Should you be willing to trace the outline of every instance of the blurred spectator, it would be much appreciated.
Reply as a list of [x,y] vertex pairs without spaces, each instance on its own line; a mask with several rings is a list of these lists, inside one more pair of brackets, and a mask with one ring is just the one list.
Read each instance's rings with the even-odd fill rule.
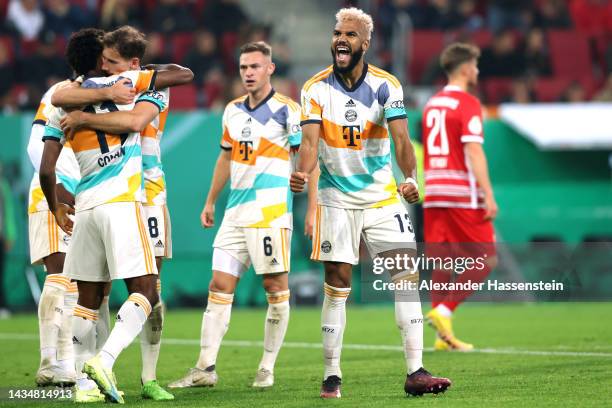
[[241,7],[238,0],[211,0],[209,5],[205,8],[202,15],[202,19],[204,26],[211,30],[215,35],[219,37],[228,32],[240,33],[249,22],[249,19]]
[[540,6],[535,15],[534,26],[544,29],[565,29],[570,28],[572,24],[567,7],[566,0],[545,0],[541,2]]
[[476,10],[477,4],[476,0],[461,0],[457,6],[457,12],[459,16],[461,28],[468,31],[474,31],[482,29],[484,25],[484,19],[478,14]]
[[525,104],[532,103],[536,101],[536,97],[535,92],[533,85],[533,81],[527,78],[522,77],[514,80],[513,81],[510,89],[510,93],[504,101],[514,103]]
[[483,49],[479,63],[480,75],[482,78],[497,77],[511,77],[516,76],[524,72],[525,67],[522,59],[515,46],[515,41],[513,32],[508,29],[497,34],[494,38],[490,47]]
[[15,82],[15,69],[14,65],[10,59],[9,53],[7,48],[3,42],[0,42],[0,100],[3,106],[5,105],[5,98],[7,98]]
[[297,93],[297,86],[293,81],[286,78],[281,78],[274,76],[276,77],[272,80],[272,84],[275,91],[281,94],[289,97],[295,100],[299,99]]
[[6,263],[6,254],[11,250],[16,238],[16,227],[14,205],[14,199],[9,186],[3,175],[2,165],[0,162],[0,319],[6,318],[10,316],[6,299],[6,294],[4,288],[4,274]]
[[612,102],[612,74],[609,74],[607,79],[605,82],[603,87],[593,98],[594,101],[603,102]]
[[81,8],[72,4],[67,0],[45,0],[44,5],[44,22],[43,31],[50,31],[56,34],[68,38],[74,32],[86,26],[94,25],[96,19],[86,14]]
[[28,107],[37,105],[44,92],[53,84],[70,76],[71,72],[63,56],[58,53],[55,42],[56,38],[54,34],[50,33],[46,33],[40,36],[35,54],[23,57],[19,61],[18,78],[19,82],[28,84],[29,99],[26,104]]
[[234,77],[230,82],[227,88],[226,93],[226,103],[232,100],[240,97],[246,94],[242,81],[239,77]]
[[11,0],[8,7],[7,18],[7,23],[20,34],[20,36],[26,40],[32,40],[36,39],[44,24],[44,15],[40,8],[37,0]]
[[461,27],[463,23],[463,18],[459,13],[450,0],[430,0],[430,4],[432,8],[432,12],[433,22],[430,28],[442,30],[452,30]]
[[586,93],[584,88],[581,83],[577,81],[574,81],[565,89],[560,98],[560,102],[576,103],[585,102],[586,100]]
[[285,77],[289,75],[291,68],[291,52],[286,39],[272,44],[273,56],[273,60],[276,66],[274,76],[279,77]]
[[532,3],[528,0],[490,0],[488,10],[488,21],[489,29],[495,32],[507,29],[517,29],[522,30],[526,28],[526,12],[527,14]]
[[209,31],[200,31],[196,33],[194,45],[191,50],[187,55],[185,59],[185,65],[193,71],[195,76],[195,83],[200,86],[204,84],[207,80],[208,75],[210,71],[216,68],[221,68],[223,64],[217,51],[217,41],[214,35]]
[[102,6],[100,18],[100,27],[106,31],[110,31],[125,25],[130,25],[139,28],[141,28],[144,23],[144,17],[140,11],[142,9],[137,5],[135,0],[106,0]]
[[525,37],[524,44],[521,54],[523,55],[526,75],[545,76],[550,76],[552,72],[548,51],[546,45],[544,32],[541,29],[535,28],[529,31]]
[[144,59],[147,64],[166,64],[172,62],[174,62],[168,52],[166,44],[162,35],[158,33],[151,33],[147,35],[148,43]]
[[600,35],[612,32],[612,3],[608,0],[572,0],[570,7],[571,16],[577,29],[589,35]]
[[189,9],[181,4],[180,0],[160,0],[154,10],[151,25],[152,30],[166,34],[181,32],[188,32],[194,30],[196,25],[195,21]]

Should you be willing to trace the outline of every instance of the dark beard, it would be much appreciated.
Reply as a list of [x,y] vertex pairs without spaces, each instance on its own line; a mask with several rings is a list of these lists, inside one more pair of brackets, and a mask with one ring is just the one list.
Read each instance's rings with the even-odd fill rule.
[[336,63],[335,50],[331,49],[332,58],[333,62],[333,67],[334,71],[341,74],[345,74],[350,72],[354,69],[361,59],[364,53],[363,49],[360,49],[350,54],[350,58],[349,63],[345,68],[339,67]]

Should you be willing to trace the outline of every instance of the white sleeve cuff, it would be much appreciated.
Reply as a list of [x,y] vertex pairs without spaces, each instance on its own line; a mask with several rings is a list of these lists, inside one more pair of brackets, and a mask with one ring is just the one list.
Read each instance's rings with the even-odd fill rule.
[[484,143],[484,139],[482,136],[476,135],[462,135],[460,139],[462,143],[474,142],[479,143]]

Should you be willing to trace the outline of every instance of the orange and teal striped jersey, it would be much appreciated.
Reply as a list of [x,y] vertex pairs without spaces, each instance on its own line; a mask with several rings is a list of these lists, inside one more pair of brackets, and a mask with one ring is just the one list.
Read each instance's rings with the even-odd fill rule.
[[[75,194],[76,188],[80,178],[79,167],[71,147],[69,143],[66,143],[60,154],[56,166],[56,177],[57,183],[62,183],[63,187],[70,193]],[[32,124],[30,139],[30,143],[37,143],[41,145],[36,150],[38,154],[42,155],[44,143],[42,139],[44,134],[44,130],[48,119],[46,115],[51,106],[51,98],[56,89],[71,83],[69,79],[55,84],[44,94]],[[38,170],[36,167],[30,185],[29,193],[28,212],[29,214],[41,211],[48,211],[48,205],[40,186]],[[39,164],[41,157],[38,157]]]
[[158,91],[154,90],[143,93],[137,102],[156,100],[161,101],[165,107],[153,121],[145,127],[141,134],[143,169],[145,184],[145,199],[143,204],[148,206],[157,205],[165,205],[167,197],[165,175],[161,160],[161,142],[168,114],[170,92],[169,87]]
[[[76,188],[76,211],[83,211],[106,203],[117,202],[143,201],[143,186],[144,186],[140,132],[128,133],[117,135],[89,129],[78,130],[70,142],[79,166],[81,178]],[[154,87],[154,71],[128,71],[114,76],[99,78],[90,78],[83,82],[82,87],[109,87],[122,78],[128,78],[139,96]],[[49,120],[45,130],[44,140],[51,139],[65,143],[65,137],[59,124],[65,113],[62,109],[53,108],[49,115]],[[109,101],[89,106],[84,110],[93,113],[105,113],[115,111],[128,111],[134,108],[134,103],[119,106]],[[152,97],[149,102],[153,103],[162,111],[166,106],[160,101]]]
[[228,225],[240,227],[267,228],[271,227],[292,228],[292,194],[289,188],[289,178],[293,168],[292,148],[297,148],[301,142],[300,113],[299,105],[287,97],[273,91],[255,107],[250,107],[247,95],[228,103],[223,115],[223,134],[220,147],[231,152],[231,188],[223,222]]
[[319,204],[333,207],[357,209],[379,207],[399,202],[395,180],[393,176],[390,153],[391,149],[387,123],[393,120],[406,118],[401,84],[393,75],[366,63],[361,77],[350,90],[335,72],[331,66],[317,74],[307,81],[302,90],[302,106],[301,125],[313,123],[320,125],[320,139],[318,143],[320,174],[318,198]]

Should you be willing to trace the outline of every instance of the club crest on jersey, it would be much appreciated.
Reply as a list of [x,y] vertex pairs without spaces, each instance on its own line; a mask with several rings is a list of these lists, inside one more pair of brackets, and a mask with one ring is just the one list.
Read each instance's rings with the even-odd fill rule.
[[351,109],[352,110],[347,110],[345,113],[345,119],[349,122],[353,122],[356,120],[357,120],[358,115],[356,111]]
[[251,128],[247,126],[242,129],[241,136],[242,138],[247,139],[251,137],[252,131],[251,133]]
[[332,246],[330,242],[326,240],[321,245],[321,251],[326,254],[331,252]]

